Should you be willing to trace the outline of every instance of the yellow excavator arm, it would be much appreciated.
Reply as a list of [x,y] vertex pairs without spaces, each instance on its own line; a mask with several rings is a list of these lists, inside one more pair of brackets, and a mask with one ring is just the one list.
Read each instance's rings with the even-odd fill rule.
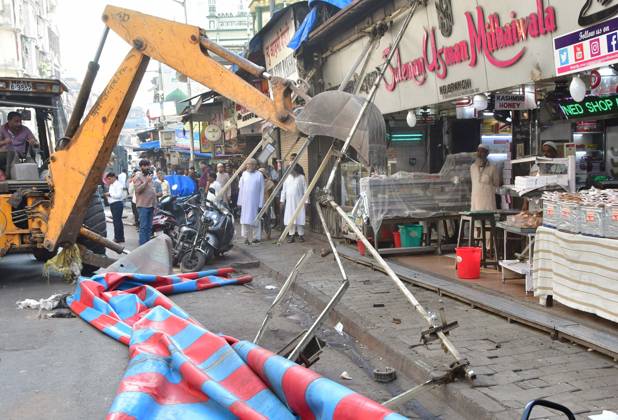
[[[292,87],[289,81],[271,76],[262,68],[226,50],[210,41],[199,27],[179,23],[143,14],[132,10],[107,5],[103,15],[103,22],[133,47],[119,67],[98,100],[74,132],[50,158],[50,184],[52,188],[52,204],[47,223],[44,245],[49,250],[75,242],[79,234],[87,206],[101,179],[146,69],[150,58],[157,60],[239,104],[280,128],[293,132],[297,131],[292,109]],[[268,97],[214,59],[210,54],[215,54],[235,64],[255,77],[264,78],[270,80],[273,98]]]

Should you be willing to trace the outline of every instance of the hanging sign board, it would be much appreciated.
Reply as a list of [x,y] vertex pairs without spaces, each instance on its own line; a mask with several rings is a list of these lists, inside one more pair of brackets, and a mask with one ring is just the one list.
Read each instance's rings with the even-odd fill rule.
[[529,108],[526,105],[526,99],[525,95],[521,94],[496,94],[495,97],[495,110],[524,110]]
[[618,62],[618,17],[609,20],[581,30],[576,31],[554,38],[554,53],[556,70],[556,74],[560,76],[592,69],[612,64]]

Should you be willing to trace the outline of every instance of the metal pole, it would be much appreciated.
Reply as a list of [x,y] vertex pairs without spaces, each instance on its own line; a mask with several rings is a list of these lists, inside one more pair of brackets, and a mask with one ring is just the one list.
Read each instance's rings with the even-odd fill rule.
[[[190,124],[191,134],[191,138],[189,143],[190,149],[190,166],[194,168],[195,154],[195,148],[193,134],[193,123],[192,118]],[[188,18],[187,1],[189,0],[185,0],[181,2],[183,6],[185,23],[188,24]],[[187,89],[188,97],[191,98],[192,96],[191,83],[189,78],[187,76]],[[191,101],[189,98],[189,105],[191,109]]]
[[334,150],[334,144],[328,151],[313,178],[301,200],[294,212],[292,217],[288,223],[286,227],[280,236],[278,240],[279,246],[283,241],[300,213],[311,193],[317,184],[322,174],[325,170],[329,162]]
[[439,385],[439,383],[437,383],[433,380],[429,380],[425,382],[416,386],[411,389],[400,394],[381,404],[389,409],[393,409],[413,399],[416,394],[425,389],[429,390]]
[[[337,203],[333,200],[328,200],[329,205],[338,212],[346,224],[353,230],[356,235],[363,243],[366,248],[372,255],[379,264],[408,300],[427,322],[430,326],[434,326],[431,318],[429,314],[386,262],[382,257],[370,243],[360,230]],[[445,349],[459,362],[463,364],[466,375],[469,379],[475,378],[474,372],[469,368],[468,363],[462,356],[457,349],[443,332],[441,331],[436,333],[441,341]]]
[[395,54],[403,36],[409,25],[419,4],[417,1],[406,17],[402,26],[400,29],[388,55],[380,70],[379,74],[374,83],[368,97],[362,107],[342,147],[340,156],[338,156],[336,164],[334,165],[325,188],[329,193],[332,193],[331,189],[335,178],[336,172],[351,143],[353,137],[358,129],[366,111],[369,105],[373,100],[384,75]]
[[274,200],[281,189],[286,178],[291,172],[293,168],[298,162],[305,151],[314,138],[312,137],[308,137],[303,144],[298,152],[296,157],[293,161],[288,167],[285,171],[277,185],[275,187],[273,191],[264,204],[262,208],[254,220],[254,224],[257,224]]
[[265,317],[253,341],[256,345],[262,337],[265,330],[267,324],[272,316],[272,312],[275,306],[282,300],[284,296],[291,287],[291,286],[296,279],[299,271],[301,270],[305,263],[313,253],[311,249],[303,255],[299,260],[294,268],[291,272],[281,288],[267,312]]
[[327,226],[319,203],[316,203],[318,214],[324,230],[327,236],[328,241],[343,278],[343,282],[339,288],[314,322],[287,358],[290,360],[295,361],[302,350],[310,341],[313,336],[328,314],[332,309],[340,300],[349,286],[349,281],[346,273],[344,269],[338,252],[333,241]]

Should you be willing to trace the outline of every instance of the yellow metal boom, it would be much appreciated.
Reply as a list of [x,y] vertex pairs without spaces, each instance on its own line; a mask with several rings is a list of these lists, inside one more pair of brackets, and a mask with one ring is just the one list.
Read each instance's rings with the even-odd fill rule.
[[[52,189],[52,204],[45,234],[44,246],[50,250],[67,243],[74,243],[79,234],[86,208],[100,181],[145,71],[150,57],[157,60],[239,104],[282,129],[295,132],[296,127],[292,111],[291,88],[287,80],[271,77],[260,67],[222,48],[208,40],[199,27],[178,23],[113,6],[107,6],[103,15],[104,23],[133,47],[120,66],[102,94],[65,147],[52,155],[50,165],[50,182]],[[268,78],[271,83],[274,100],[264,94],[215,60],[209,53],[215,53],[236,64],[254,76]]]

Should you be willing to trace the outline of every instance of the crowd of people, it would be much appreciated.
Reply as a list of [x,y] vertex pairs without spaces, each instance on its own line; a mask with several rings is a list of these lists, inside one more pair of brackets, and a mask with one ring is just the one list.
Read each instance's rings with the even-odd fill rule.
[[[185,175],[193,180],[196,192],[208,200],[229,206],[240,218],[240,234],[246,244],[256,244],[262,241],[262,222],[271,223],[271,226],[284,226],[289,223],[307,188],[307,183],[303,168],[297,164],[293,167],[264,218],[254,223],[256,217],[280,181],[284,167],[275,161],[260,168],[256,159],[251,159],[242,170],[242,174],[229,186],[223,191],[231,178],[232,167],[222,163],[212,166],[203,161],[199,161],[199,173],[194,167],[179,171],[172,171],[171,175]],[[161,169],[155,170],[148,159],[141,159],[138,168],[134,169],[129,177],[123,170],[119,175],[109,171],[104,177],[108,190],[105,194],[111,210],[114,227],[114,242],[121,243],[125,242],[124,228],[122,220],[125,200],[130,198],[132,211],[139,234],[139,245],[145,244],[152,236],[152,221],[159,199],[171,195],[171,186],[166,178],[167,174]],[[305,209],[304,205],[294,220],[287,239],[290,244],[296,241],[304,242]],[[288,166],[293,162],[295,156],[291,156]]]

